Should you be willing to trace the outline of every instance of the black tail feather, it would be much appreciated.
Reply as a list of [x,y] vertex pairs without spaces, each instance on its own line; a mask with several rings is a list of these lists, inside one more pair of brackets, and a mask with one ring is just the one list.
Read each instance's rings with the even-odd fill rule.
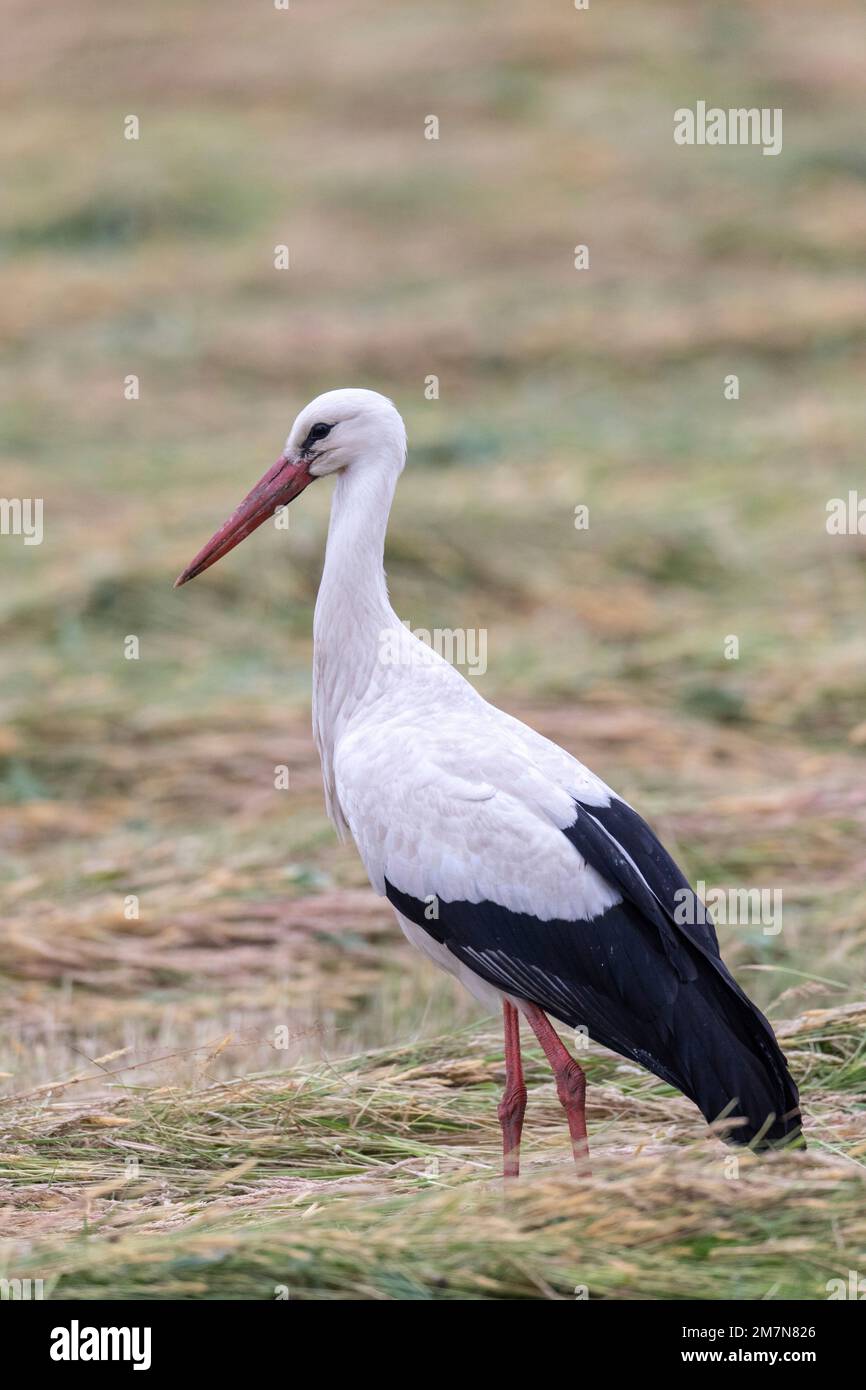
[[679,992],[674,1012],[672,1047],[680,1088],[693,1099],[709,1122],[723,1121],[722,1137],[732,1142],[764,1149],[793,1142],[801,1133],[799,1095],[783,1054],[767,1020],[734,981],[720,961],[713,966],[703,962],[697,979]]

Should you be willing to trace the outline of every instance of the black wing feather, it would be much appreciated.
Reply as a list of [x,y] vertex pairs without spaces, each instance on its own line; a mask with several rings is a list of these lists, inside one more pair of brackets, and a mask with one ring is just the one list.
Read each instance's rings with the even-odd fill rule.
[[719,957],[719,947],[713,921],[700,898],[695,894],[682,871],[641,816],[623,800],[613,797],[609,806],[603,807],[576,802],[578,813],[574,822],[564,832],[586,860],[604,877],[618,887],[625,897],[658,926],[666,945],[675,940],[678,933],[671,933],[671,923],[702,948]]
[[689,926],[674,922],[674,894],[690,886],[646,824],[623,802],[607,808],[579,807],[577,821],[564,832],[587,861],[623,893],[623,900],[592,920],[542,920],[489,902],[437,901],[438,918],[429,919],[429,904],[404,893],[386,880],[386,894],[395,907],[487,982],[514,997],[528,1000],[567,1025],[585,1028],[594,1040],[647,1068],[694,1100],[710,1123],[723,1114],[741,1121],[728,1137],[740,1142],[777,1142],[799,1133],[798,1094],[769,1023],[733,980],[720,958],[714,929],[708,915]]

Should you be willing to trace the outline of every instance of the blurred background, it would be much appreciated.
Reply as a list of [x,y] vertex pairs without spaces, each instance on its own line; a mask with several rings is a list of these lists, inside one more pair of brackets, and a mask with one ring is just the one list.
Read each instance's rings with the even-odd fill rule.
[[[174,593],[172,579],[277,455],[296,411],[320,390],[358,384],[391,395],[407,421],[411,458],[396,501],[386,559],[394,607],[416,627],[485,629],[488,667],[477,688],[566,745],[642,809],[696,881],[783,891],[784,928],[722,927],[723,949],[746,987],[778,1018],[863,995],[866,794],[865,536],[828,536],[826,502],[863,486],[866,174],[862,11],[855,3],[600,3],[581,13],[566,3],[301,3],[87,3],[51,9],[5,0],[0,245],[3,496],[44,498],[44,544],[0,538],[2,625],[0,1067],[15,1094],[122,1046],[145,1078],[149,1059],[171,1051],[176,1075],[194,1074],[206,1044],[213,1075],[433,1033],[475,1019],[477,1008],[404,946],[350,847],[339,848],[326,821],[309,724],[311,621],[327,526],[328,486],[311,490],[293,510],[288,535],[269,526],[194,586]],[[784,152],[675,146],[672,112],[697,103],[784,108]],[[296,1050],[274,1052],[274,1027],[287,1026]],[[274,765],[290,766],[291,790],[274,790]],[[290,269],[274,270],[275,245],[289,246]],[[575,245],[589,246],[590,269],[574,269]],[[727,375],[739,375],[740,399],[724,399]],[[140,118],[140,139],[123,138],[129,114]],[[140,399],[123,396],[129,374],[140,378]],[[589,529],[575,530],[576,506],[589,507]],[[139,637],[140,659],[124,658],[127,636]]]

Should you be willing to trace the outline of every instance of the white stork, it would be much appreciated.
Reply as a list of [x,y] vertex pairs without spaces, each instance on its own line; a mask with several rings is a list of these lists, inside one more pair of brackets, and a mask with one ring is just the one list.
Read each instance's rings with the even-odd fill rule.
[[504,1017],[506,1087],[499,1108],[506,1176],[517,1175],[526,1095],[520,1055],[519,1015],[528,1021],[551,1064],[579,1166],[587,1153],[584,1073],[547,1019],[548,1014],[653,1072],[694,1101],[708,1121],[724,1120],[725,1138],[762,1148],[800,1135],[798,1094],[770,1025],[722,963],[713,924],[675,863],[639,814],[569,753],[486,701],[455,669],[406,630],[389,603],[382,558],[394,490],[407,456],[403,419],[388,399],[370,390],[345,389],[321,394],[298,414],[279,459],[175,582],[182,585],[209,567],[316,479],[336,474],[324,567],[314,618],[313,719],[329,815],[341,839],[351,833],[376,893],[389,898],[405,936],[488,1006],[501,1007]]

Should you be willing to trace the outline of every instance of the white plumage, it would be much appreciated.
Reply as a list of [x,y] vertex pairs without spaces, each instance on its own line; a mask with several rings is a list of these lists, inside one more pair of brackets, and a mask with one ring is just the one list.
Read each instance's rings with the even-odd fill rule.
[[[576,853],[559,832],[574,820],[574,795],[602,805],[611,795],[602,782],[562,749],[486,702],[462,675],[406,629],[389,602],[381,559],[393,493],[405,460],[405,435],[391,402],[365,392],[365,407],[381,424],[375,453],[339,475],[335,488],[323,576],[314,619],[314,730],[325,776],[329,813],[338,830],[351,832],[374,888],[384,895],[386,878],[405,893],[477,902],[491,898],[512,909],[546,918],[568,916],[582,894],[590,916],[617,897],[580,861],[575,881]],[[359,393],[333,392],[317,399],[303,412],[286,442],[287,453],[299,444],[314,418],[330,419],[342,409],[345,396]]]

